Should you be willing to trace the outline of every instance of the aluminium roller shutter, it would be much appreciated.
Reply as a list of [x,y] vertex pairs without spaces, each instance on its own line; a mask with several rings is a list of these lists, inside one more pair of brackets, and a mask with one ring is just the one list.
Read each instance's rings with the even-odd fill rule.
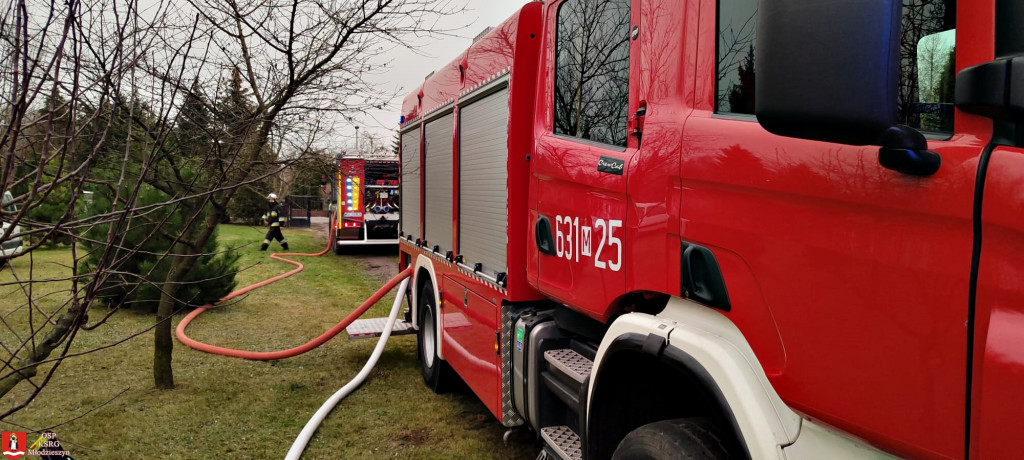
[[481,262],[483,273],[490,275],[506,271],[507,225],[507,173],[508,91],[507,87],[467,105],[460,110],[460,155],[459,224],[460,252],[470,266]]
[[400,179],[401,191],[400,215],[401,221],[401,235],[412,235],[414,239],[423,236],[419,230],[420,220],[420,157],[419,153],[420,141],[420,135],[418,125],[416,129],[401,134],[401,166],[402,170]]
[[427,123],[424,129],[424,134],[426,142],[425,149],[424,226],[424,236],[430,248],[437,245],[442,253],[453,249],[453,198],[452,194],[453,184],[453,113],[448,114]]

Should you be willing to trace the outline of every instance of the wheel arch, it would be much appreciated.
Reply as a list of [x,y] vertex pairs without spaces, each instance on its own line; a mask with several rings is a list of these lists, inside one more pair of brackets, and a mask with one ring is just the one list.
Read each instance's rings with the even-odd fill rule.
[[708,418],[727,433],[743,453],[743,458],[750,458],[731,410],[721,390],[704,367],[693,358],[673,348],[663,346],[663,338],[653,334],[645,335],[638,332],[628,332],[614,338],[608,346],[591,388],[588,421],[601,419],[601,423],[587,423],[587,449],[589,458],[602,459],[610,458],[621,440],[633,430],[649,423],[671,419],[697,417]]
[[620,440],[631,430],[653,421],[690,417],[706,417],[716,421],[722,430],[731,430],[742,452],[749,458],[775,458],[781,456],[781,448],[794,442],[800,430],[801,418],[781,400],[768,381],[763,369],[740,330],[722,313],[685,299],[673,296],[659,314],[629,313],[615,319],[602,340],[594,364],[587,399],[586,447],[591,458],[609,458]]
[[443,351],[441,346],[443,325],[443,317],[440,312],[441,306],[440,284],[438,283],[437,276],[433,263],[431,259],[422,255],[417,255],[414,264],[415,269],[414,272],[413,285],[415,288],[412,293],[412,320],[415,327],[419,329],[419,293],[424,285],[429,284],[433,290],[437,307],[435,313],[435,323],[438,329],[436,336],[436,347],[438,358],[444,359]]

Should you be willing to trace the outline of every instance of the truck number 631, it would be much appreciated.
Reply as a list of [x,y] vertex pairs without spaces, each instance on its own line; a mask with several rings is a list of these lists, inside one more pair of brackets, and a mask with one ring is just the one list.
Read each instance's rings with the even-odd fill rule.
[[[616,230],[622,228],[622,220],[614,220],[596,219],[592,226],[588,225],[581,226],[579,217],[557,215],[555,220],[556,246],[556,256],[571,261],[579,262],[581,257],[592,257],[594,266],[600,269],[610,269],[614,271],[620,271],[622,263],[622,241],[616,234]],[[596,243],[596,251],[592,247]]]

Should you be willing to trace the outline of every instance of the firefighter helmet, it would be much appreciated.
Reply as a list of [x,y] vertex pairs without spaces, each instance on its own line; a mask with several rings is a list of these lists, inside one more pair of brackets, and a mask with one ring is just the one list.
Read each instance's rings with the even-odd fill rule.
[[271,193],[267,195],[267,201],[272,200],[276,201],[278,198],[277,194]]

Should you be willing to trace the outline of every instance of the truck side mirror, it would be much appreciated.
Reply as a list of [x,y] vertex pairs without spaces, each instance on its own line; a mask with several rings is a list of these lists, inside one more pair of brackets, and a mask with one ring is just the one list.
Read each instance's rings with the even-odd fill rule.
[[961,110],[994,119],[1005,120],[1014,122],[1024,120],[1024,55],[1010,58],[1003,58],[966,68],[958,74],[956,86],[956,104]]
[[902,6],[901,0],[837,0],[826,2],[799,0],[760,0],[755,65],[756,114],[760,124],[768,131],[783,136],[853,145],[879,145],[879,162],[887,168],[914,175],[930,175],[938,170],[940,159],[936,153],[928,151],[926,138],[918,130],[897,124],[900,29]]

